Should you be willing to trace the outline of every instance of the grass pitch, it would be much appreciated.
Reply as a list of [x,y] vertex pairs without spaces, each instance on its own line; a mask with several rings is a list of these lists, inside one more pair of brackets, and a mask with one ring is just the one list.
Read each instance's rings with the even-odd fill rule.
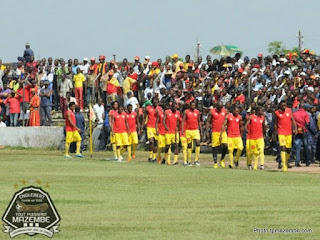
[[[96,153],[92,160],[86,153],[86,158],[65,160],[61,151],[2,149],[0,153],[0,174],[1,178],[0,213],[4,213],[15,191],[27,185],[42,186],[50,195],[61,217],[60,228],[61,232],[54,235],[54,239],[320,239],[320,189],[320,173],[292,172],[284,173],[270,170],[258,171],[220,169],[213,169],[212,164],[208,164],[212,155],[201,154],[201,167],[195,167],[169,166],[147,163],[147,152],[138,152],[136,161],[120,163],[104,161],[103,158],[110,157],[112,153]],[[311,229],[313,233],[255,233],[253,228],[268,229]],[[0,239],[10,239],[6,233],[0,233]],[[16,239],[30,239],[27,235],[16,236]],[[47,237],[37,235],[31,239],[47,239]],[[240,165],[245,166],[243,157]],[[271,166],[271,158],[267,158]],[[16,183],[18,188],[13,188]]]

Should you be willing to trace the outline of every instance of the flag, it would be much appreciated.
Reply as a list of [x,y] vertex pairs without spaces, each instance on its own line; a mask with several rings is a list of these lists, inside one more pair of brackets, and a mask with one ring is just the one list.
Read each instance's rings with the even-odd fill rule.
[[96,118],[96,116],[93,109],[91,105],[89,107],[89,115],[90,121],[95,122]]

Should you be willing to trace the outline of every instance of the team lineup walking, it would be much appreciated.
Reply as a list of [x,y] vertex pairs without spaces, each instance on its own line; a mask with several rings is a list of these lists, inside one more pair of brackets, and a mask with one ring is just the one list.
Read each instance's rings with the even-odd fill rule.
[[[136,158],[136,151],[139,141],[139,136],[145,132],[147,136],[149,153],[149,163],[156,162],[160,164],[175,165],[179,164],[179,155],[182,151],[183,166],[200,166],[200,139],[203,137],[201,115],[195,100],[178,108],[177,102],[160,102],[157,97],[153,97],[150,104],[143,109],[142,117],[140,121],[138,108],[134,112],[131,103],[125,108],[116,101],[112,102],[112,108],[109,112],[110,132],[110,141],[114,155],[114,160],[121,162],[124,154],[127,150],[128,162]],[[244,148],[242,136],[246,135],[245,146],[247,160],[246,167],[250,170],[264,169],[266,128],[266,124],[263,107],[251,105],[243,118],[238,107],[233,105],[229,111],[224,107],[222,101],[212,103],[205,125],[207,139],[211,138],[213,161],[213,168],[225,167],[227,152],[229,159],[229,168],[238,168],[240,157]],[[287,108],[286,104],[283,100],[274,114],[275,121],[274,126],[276,130],[273,137],[277,135],[281,153],[281,161],[279,165],[285,173],[288,169],[288,161],[290,157],[293,136],[299,134],[296,122],[292,113],[291,109]],[[74,103],[70,103],[66,119],[66,151],[65,158],[71,158],[68,153],[69,145],[72,141],[77,141],[76,157],[84,157],[79,153],[81,138],[77,131],[82,132],[76,126],[74,115]],[[218,154],[220,150],[221,156],[218,165]],[[299,107],[303,110],[304,103],[302,102]],[[192,162],[192,151],[196,154]],[[170,161],[173,152],[173,162]],[[303,128],[309,127],[306,123]],[[260,167],[257,166],[260,161]]]

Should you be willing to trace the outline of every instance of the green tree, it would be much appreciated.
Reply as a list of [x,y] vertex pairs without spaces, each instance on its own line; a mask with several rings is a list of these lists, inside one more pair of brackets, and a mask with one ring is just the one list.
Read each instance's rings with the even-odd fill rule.
[[267,49],[270,54],[274,55],[274,54],[278,55],[282,52],[285,52],[286,48],[284,47],[282,42],[280,41],[273,41],[268,44],[268,48]]

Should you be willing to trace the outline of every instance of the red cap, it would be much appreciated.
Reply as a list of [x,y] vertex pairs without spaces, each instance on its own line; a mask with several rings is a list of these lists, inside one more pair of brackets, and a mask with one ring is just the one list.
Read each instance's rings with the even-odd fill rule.
[[153,63],[152,61],[152,66],[158,66],[159,65],[158,62],[154,61]]
[[240,68],[238,70],[239,73],[243,73],[244,69]]
[[99,61],[101,59],[105,60],[106,57],[104,55],[100,55],[99,57]]
[[264,54],[260,53],[259,52],[258,57],[263,57],[263,55]]
[[260,65],[259,64],[255,64],[254,67],[255,68],[260,68]]
[[135,59],[136,60],[140,60],[139,56],[135,56],[134,60]]
[[89,60],[94,61],[96,60],[95,57],[93,57]]

